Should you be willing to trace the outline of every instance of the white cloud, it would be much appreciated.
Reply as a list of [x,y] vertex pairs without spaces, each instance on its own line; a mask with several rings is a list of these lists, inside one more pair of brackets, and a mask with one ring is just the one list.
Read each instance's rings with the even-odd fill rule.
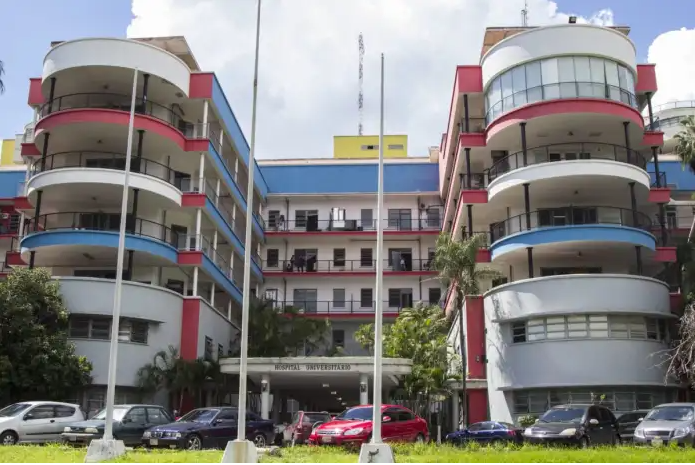
[[[428,146],[437,145],[445,126],[456,64],[478,64],[485,26],[520,26],[524,0],[275,0],[263,0],[260,62],[257,157],[262,158],[332,157],[332,136],[357,133],[358,54],[357,39],[360,32],[364,34],[366,51],[364,65],[365,112],[364,117],[365,133],[378,133],[379,83],[379,54],[384,51],[386,58],[386,133],[409,134],[410,155],[425,155]],[[133,19],[127,31],[129,37],[185,35],[202,69],[215,71],[246,134],[250,129],[256,2],[252,0],[132,0]],[[567,22],[568,14],[559,12],[555,2],[547,0],[529,0],[529,25]],[[582,22],[612,25],[614,16],[610,10],[601,10],[589,18],[578,18]]]
[[695,99],[695,29],[683,29],[666,32],[656,37],[650,46],[648,52],[648,62],[656,64],[656,76],[659,89],[654,96],[654,103],[658,104],[678,100]]

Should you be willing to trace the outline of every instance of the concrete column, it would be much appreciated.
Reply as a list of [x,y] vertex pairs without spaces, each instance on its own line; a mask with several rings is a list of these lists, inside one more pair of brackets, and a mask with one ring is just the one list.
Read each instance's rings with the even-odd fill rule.
[[209,104],[208,99],[204,100],[203,115],[203,125],[201,137],[203,138],[208,137],[208,116]]
[[267,374],[263,374],[261,378],[261,417],[266,420],[269,419],[270,405],[270,376]]
[[219,140],[220,150],[220,156],[222,155],[221,151],[222,151],[224,139],[224,132],[221,128],[220,130]]
[[188,296],[189,280],[187,276],[186,279],[184,281],[184,285],[183,292],[184,296]]
[[198,183],[199,193],[205,193],[204,177],[205,167],[205,153],[201,151],[200,155],[199,168],[199,176]]
[[451,425],[452,431],[456,431],[459,429],[460,413],[460,407],[459,396],[458,391],[455,391],[451,398],[451,410],[452,408],[451,417]]
[[272,408],[272,419],[275,425],[280,423],[280,415],[282,408],[282,400],[280,390],[276,389],[273,391]]
[[215,307],[214,306],[215,301],[216,287],[215,282],[212,282],[211,288],[210,301],[211,306]]
[[196,246],[195,250],[201,250],[202,236],[201,238],[202,218],[202,211],[199,207],[196,211],[196,217],[195,238],[195,242]]
[[232,303],[231,299],[230,299],[227,306],[227,316],[228,320],[232,321]]
[[215,206],[218,207],[219,203],[220,192],[220,188],[221,184],[220,179],[217,179],[216,185],[216,189]]
[[239,161],[238,156],[235,160],[234,169],[234,181],[238,183],[238,177],[239,165]]
[[213,236],[213,249],[217,250],[218,240],[218,232],[219,231],[215,230]]
[[193,287],[192,292],[193,290],[193,295],[196,296],[198,295],[198,277],[199,271],[198,267],[194,267],[193,270]]
[[232,251],[230,255],[229,268],[230,266],[230,276],[233,271],[234,267],[234,252]]
[[160,268],[158,267],[153,267],[151,271],[152,271],[151,276],[151,281],[152,285],[159,286],[160,284],[160,271],[159,273]]
[[360,397],[360,405],[369,405],[369,391],[368,374],[360,374],[360,383],[359,387]]

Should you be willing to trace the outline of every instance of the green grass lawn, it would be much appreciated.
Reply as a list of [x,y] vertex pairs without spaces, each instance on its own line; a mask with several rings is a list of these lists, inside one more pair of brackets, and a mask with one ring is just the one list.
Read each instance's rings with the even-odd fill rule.
[[[408,463],[452,463],[479,462],[483,463],[526,462],[546,463],[550,462],[569,463],[593,462],[634,463],[650,462],[673,463],[695,463],[695,449],[673,448],[669,447],[656,449],[643,447],[598,448],[586,450],[540,448],[534,447],[510,448],[484,448],[478,447],[460,448],[447,446],[425,445],[396,445],[394,449],[397,462]],[[0,462],[77,463],[84,462],[86,449],[60,446],[0,446]],[[357,463],[358,453],[330,447],[296,447],[283,449],[280,457],[262,457],[261,462],[268,463],[296,462],[303,463]],[[188,462],[207,463],[220,463],[222,451],[180,452],[166,450],[152,451],[138,449],[129,452],[117,462],[125,463],[153,462],[174,463]]]

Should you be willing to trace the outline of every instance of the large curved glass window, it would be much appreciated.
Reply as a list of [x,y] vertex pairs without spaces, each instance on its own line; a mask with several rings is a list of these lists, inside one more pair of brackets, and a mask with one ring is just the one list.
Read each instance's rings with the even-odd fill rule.
[[524,64],[509,70],[494,79],[486,91],[486,122],[489,123],[502,114],[525,104],[554,99],[583,98],[600,98],[618,101],[637,108],[637,101],[635,95],[635,78],[631,70],[616,62],[601,58],[576,56],[551,58]]
[[514,414],[541,414],[553,406],[575,403],[598,403],[607,407],[616,412],[627,412],[635,410],[648,410],[659,404],[676,401],[677,389],[640,387],[631,386],[611,386],[609,387],[580,387],[569,389],[546,390],[540,389],[515,391],[513,408]]

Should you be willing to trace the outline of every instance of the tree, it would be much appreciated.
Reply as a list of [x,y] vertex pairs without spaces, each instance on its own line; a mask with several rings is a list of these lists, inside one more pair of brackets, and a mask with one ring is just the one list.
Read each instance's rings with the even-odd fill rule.
[[68,339],[68,314],[61,296],[59,285],[46,269],[16,269],[8,277],[6,281],[0,282],[0,405],[29,400],[59,400],[71,398],[78,390],[91,383],[92,365],[86,358],[75,354],[75,347]]
[[[449,381],[459,379],[461,374],[457,372],[456,356],[447,340],[449,322],[443,310],[437,305],[426,306],[419,303],[415,308],[404,309],[393,324],[383,325],[383,357],[411,359],[413,364],[411,373],[402,378],[400,387],[406,398],[412,401],[418,399],[422,401],[423,406],[428,407],[433,397],[449,394]],[[372,352],[374,347],[374,324],[361,325],[354,337],[362,347]]]
[[[274,306],[274,301],[262,298],[263,299],[252,299],[249,312],[248,357],[280,357],[304,355],[312,352],[321,346],[326,342],[326,335],[331,326],[327,319],[307,317],[295,308],[288,306],[281,312]],[[237,351],[233,356],[239,356]]]
[[435,257],[432,264],[433,268],[439,273],[439,279],[449,288],[453,288],[456,293],[456,307],[458,311],[458,326],[461,356],[462,390],[463,397],[462,408],[463,413],[462,417],[463,425],[467,424],[468,409],[466,380],[468,371],[467,366],[466,344],[463,321],[464,316],[463,311],[465,295],[480,295],[480,281],[489,280],[499,277],[500,273],[489,268],[477,266],[476,259],[478,250],[486,244],[486,238],[481,234],[474,235],[465,240],[457,241],[450,234],[442,233],[437,240],[435,250]]
[[170,345],[167,351],[160,351],[153,357],[153,361],[141,367],[137,373],[137,385],[144,392],[152,393],[161,390],[167,390],[172,394],[178,396],[178,410],[182,410],[184,397],[187,393],[193,398],[195,405],[201,405],[204,401],[203,394],[208,388],[218,392],[224,381],[219,365],[216,361],[212,361],[201,358],[193,360],[185,360],[180,357],[178,349]]
[[695,116],[691,115],[684,118],[680,123],[683,129],[677,134],[673,136],[676,141],[676,145],[673,152],[678,156],[684,168],[688,166],[691,172],[695,173]]

